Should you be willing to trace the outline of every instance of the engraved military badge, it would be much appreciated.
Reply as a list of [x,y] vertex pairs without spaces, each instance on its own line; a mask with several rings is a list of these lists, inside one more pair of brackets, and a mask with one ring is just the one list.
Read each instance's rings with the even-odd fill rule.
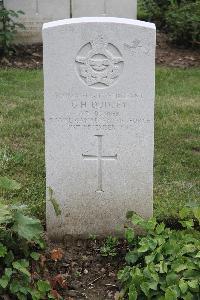
[[117,47],[112,44],[107,42],[102,36],[98,36],[96,39],[84,45],[80,50],[76,58],[77,69],[80,77],[87,85],[96,88],[104,88],[109,86],[113,84],[119,77],[123,69],[124,61],[120,52]]

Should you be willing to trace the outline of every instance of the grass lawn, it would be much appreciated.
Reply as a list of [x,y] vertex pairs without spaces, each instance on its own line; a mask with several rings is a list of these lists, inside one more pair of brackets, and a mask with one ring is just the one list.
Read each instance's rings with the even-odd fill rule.
[[[155,156],[154,199],[154,213],[161,219],[175,217],[178,209],[188,202],[200,202],[200,142],[199,138],[200,116],[200,87],[199,83],[200,69],[190,69],[186,70],[163,68],[158,68],[156,78],[156,103],[155,126]],[[33,214],[44,220],[45,216],[45,176],[44,153],[44,129],[43,106],[43,87],[42,70],[21,70],[11,69],[9,70],[0,70],[0,176],[9,176],[22,184],[22,189],[18,192],[12,194],[12,202],[19,201],[27,204]]]

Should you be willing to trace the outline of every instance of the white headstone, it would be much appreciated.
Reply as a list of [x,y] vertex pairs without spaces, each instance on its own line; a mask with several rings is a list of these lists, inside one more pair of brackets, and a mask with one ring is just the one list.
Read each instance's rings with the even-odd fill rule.
[[[154,88],[155,46],[155,28],[154,24],[126,19],[109,18],[85,18],[64,20],[45,24],[43,28],[44,52],[46,150],[47,218],[47,227],[50,238],[63,238],[71,235],[86,237],[90,234],[105,236],[122,230],[125,219],[126,212],[132,210],[145,217],[152,216],[153,157],[154,141]],[[53,207],[55,201],[59,206],[62,214],[57,217]]]
[[7,9],[11,9],[16,11],[21,10],[26,14],[20,16],[18,20],[17,18],[17,22],[24,24],[25,30],[18,29],[18,33],[16,37],[16,43],[25,43],[25,44],[42,42],[42,29],[43,23],[70,17],[70,0],[50,0],[52,1],[46,0],[4,0],[4,4]]
[[72,0],[72,16],[75,17],[85,17],[104,16],[117,17],[128,18],[137,19],[137,0]]

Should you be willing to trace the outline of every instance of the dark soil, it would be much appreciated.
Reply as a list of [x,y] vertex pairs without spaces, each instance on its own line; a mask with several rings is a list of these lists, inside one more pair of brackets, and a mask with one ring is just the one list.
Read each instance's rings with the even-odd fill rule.
[[182,68],[195,67],[200,67],[200,53],[199,49],[191,49],[177,48],[176,46],[169,43],[167,35],[166,35],[162,33],[157,33],[157,43],[156,58],[156,62],[158,65],[162,65],[170,67],[178,67]]
[[[102,257],[100,253],[100,249],[103,244],[103,241],[86,240],[71,241],[71,240],[63,244],[54,244],[48,241],[49,247],[48,252],[46,253],[44,265],[44,272],[43,276],[49,280],[55,286],[55,290],[66,300],[80,300],[84,299],[95,300],[101,300],[118,299],[117,294],[118,296],[120,288],[117,280],[117,272],[123,267],[126,248],[125,242],[119,242],[117,249],[117,255],[113,257],[110,256],[106,257]],[[61,259],[57,261],[52,260],[52,251],[57,251],[61,253]]]
[[[168,42],[168,38],[167,35],[157,32],[157,40],[156,63],[159,65],[174,67],[186,68],[190,67],[200,67],[200,51],[198,50],[190,49],[178,48]],[[38,68],[42,68],[43,55],[42,54],[42,44],[34,44],[36,45],[24,46],[16,46],[15,51],[12,56],[8,58],[0,56],[0,67],[11,67],[33,69]]]

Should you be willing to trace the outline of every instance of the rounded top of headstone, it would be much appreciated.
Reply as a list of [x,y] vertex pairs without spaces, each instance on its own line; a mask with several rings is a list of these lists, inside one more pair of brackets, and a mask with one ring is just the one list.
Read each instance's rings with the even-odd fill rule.
[[124,18],[108,17],[80,17],[82,18],[77,18],[65,19],[51,22],[45,23],[43,25],[43,30],[48,29],[54,27],[62,26],[70,24],[90,23],[111,23],[122,24],[131,25],[135,26],[148,28],[152,29],[156,29],[155,24],[153,23],[136,20]]

